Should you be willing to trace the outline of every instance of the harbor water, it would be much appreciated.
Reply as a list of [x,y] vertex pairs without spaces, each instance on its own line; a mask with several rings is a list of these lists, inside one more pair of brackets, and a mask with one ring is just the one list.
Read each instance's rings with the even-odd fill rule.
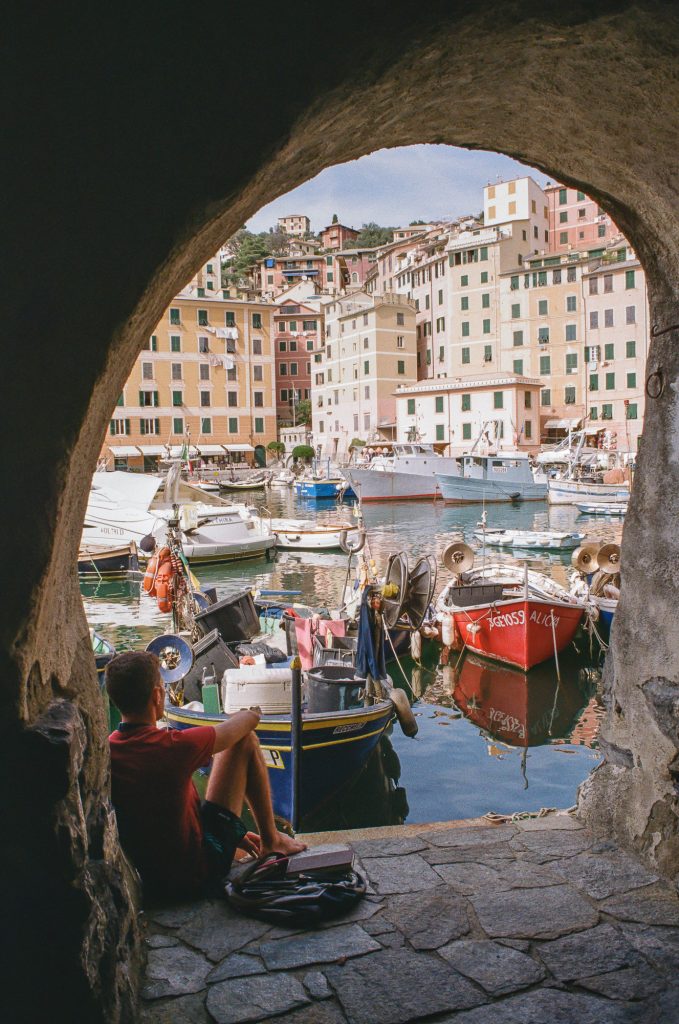
[[[408,656],[387,666],[396,684],[405,688],[412,700],[420,731],[415,739],[406,738],[397,726],[386,736],[364,772],[334,805],[305,826],[319,829],[435,821],[572,806],[580,783],[598,763],[597,735],[602,709],[596,692],[602,657],[585,634],[578,634],[575,647],[560,657],[560,682],[552,660],[527,674],[474,657],[452,655],[449,667],[438,666],[439,648],[425,643],[420,668]],[[449,578],[440,557],[447,544],[461,535],[473,546],[482,506],[446,506],[439,502],[391,502],[367,505],[364,510],[370,554],[381,572],[390,554],[404,550],[412,564],[420,556],[433,555],[439,568],[437,592]],[[202,587],[214,587],[220,599],[245,588],[292,592],[286,600],[330,608],[339,606],[347,574],[347,556],[341,553],[280,551],[273,562],[264,559],[199,569]],[[114,581],[81,584],[88,623],[120,650],[142,648],[157,634],[168,630],[169,620],[135,582]],[[493,506],[488,509],[489,528],[576,530],[598,540],[620,542],[622,522],[595,516],[579,515],[575,506],[549,507],[545,501]],[[286,489],[249,493],[249,503],[267,507],[273,516],[352,522],[352,506],[326,502],[306,503]],[[548,573],[560,583],[567,583],[571,552],[510,552],[487,548],[487,561],[529,562],[529,568]]]

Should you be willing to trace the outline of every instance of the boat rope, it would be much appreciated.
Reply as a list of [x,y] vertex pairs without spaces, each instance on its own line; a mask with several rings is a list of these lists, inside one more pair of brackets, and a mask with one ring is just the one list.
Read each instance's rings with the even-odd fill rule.
[[413,690],[406,676],[405,671],[399,659],[387,626],[384,618],[384,614],[380,612],[380,615],[384,632],[389,642],[393,654],[405,683],[410,693],[413,700],[417,699]]
[[523,820],[536,819],[542,818],[557,811],[556,807],[542,807],[537,811],[522,811],[509,814],[503,814],[492,811],[490,811],[483,815],[483,819],[493,824],[504,824],[516,822]]

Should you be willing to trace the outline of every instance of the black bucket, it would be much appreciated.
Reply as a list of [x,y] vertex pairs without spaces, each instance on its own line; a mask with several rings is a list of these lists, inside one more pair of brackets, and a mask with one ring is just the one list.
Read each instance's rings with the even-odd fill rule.
[[341,711],[362,706],[365,681],[355,679],[352,665],[318,665],[307,672],[307,709],[309,713],[323,713]]
[[211,605],[204,611],[195,616],[196,622],[204,635],[216,628],[227,643],[248,641],[261,631],[259,619],[251,591],[246,590]]
[[332,640],[332,646],[326,646],[325,637],[313,636],[313,667],[331,664],[338,664],[350,666],[355,663],[358,639],[357,637],[338,637],[328,634]]

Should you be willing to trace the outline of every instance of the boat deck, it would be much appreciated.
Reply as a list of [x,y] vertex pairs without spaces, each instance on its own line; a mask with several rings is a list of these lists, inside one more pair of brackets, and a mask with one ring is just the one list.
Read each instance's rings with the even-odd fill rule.
[[349,842],[371,884],[368,896],[347,916],[313,931],[292,930],[235,914],[224,901],[204,901],[149,911],[147,928],[148,962],[143,983],[142,1024],[163,1024],[168,1021],[239,1022],[270,1019],[291,1024],[400,1024],[421,1019],[464,1024],[565,1020],[589,1024],[676,1021],[679,955],[679,897],[673,885],[663,882],[606,838],[598,837],[572,816],[564,812],[498,824],[477,820],[317,834],[305,837],[309,845]]

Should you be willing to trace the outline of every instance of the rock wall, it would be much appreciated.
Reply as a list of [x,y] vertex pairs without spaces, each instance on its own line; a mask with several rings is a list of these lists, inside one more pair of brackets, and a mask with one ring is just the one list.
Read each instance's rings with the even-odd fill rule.
[[[609,211],[634,244],[648,272],[654,318],[662,325],[679,322],[679,239],[677,138],[679,25],[673,4],[659,2],[513,3],[432,2],[422,11],[405,2],[371,6],[349,0],[319,23],[317,9],[295,20],[293,60],[281,36],[280,17],[265,19],[258,8],[201,12],[171,2],[161,5],[110,5],[95,12],[86,4],[16,12],[2,66],[13,88],[6,105],[3,290],[3,470],[11,489],[4,536],[10,563],[3,577],[5,599],[0,629],[0,743],[3,784],[2,828],[3,944],[7,985],[26,1021],[44,1018],[44,997],[34,980],[37,971],[50,996],[52,1018],[115,1021],[130,1019],[137,961],[132,896],[110,818],[106,736],[74,566],[90,478],[112,409],[139,350],[174,294],[233,231],[264,204],[325,168],[381,147],[426,142],[502,150],[588,192]],[[663,393],[649,404],[643,451],[624,539],[625,579],[608,674],[607,764],[590,779],[581,798],[581,812],[670,873],[676,872],[676,687],[679,671],[676,625],[679,497],[677,399],[679,337],[676,332],[654,341],[648,368],[662,371]]]

